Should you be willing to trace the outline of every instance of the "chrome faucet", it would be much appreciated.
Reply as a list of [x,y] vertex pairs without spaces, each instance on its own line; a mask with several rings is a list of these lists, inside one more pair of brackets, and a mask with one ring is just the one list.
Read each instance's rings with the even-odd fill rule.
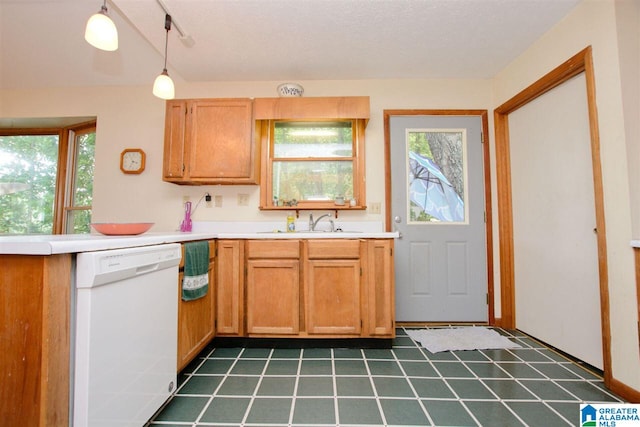
[[[309,216],[309,231],[316,231],[315,228],[320,220],[321,220],[326,217],[331,218],[331,214],[329,213],[323,215],[319,217],[314,221],[313,216],[311,213]],[[334,221],[332,219],[329,219],[330,224],[331,228],[331,232],[335,231]]]

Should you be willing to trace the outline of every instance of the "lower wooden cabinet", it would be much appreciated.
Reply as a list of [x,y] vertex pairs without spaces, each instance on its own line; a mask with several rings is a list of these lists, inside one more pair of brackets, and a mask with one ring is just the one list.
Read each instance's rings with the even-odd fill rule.
[[245,240],[217,240],[217,255],[216,259],[217,273],[216,334],[230,336],[243,336],[245,332],[244,323],[244,298],[244,254]]
[[306,332],[311,335],[321,334],[330,335],[360,335],[362,324],[361,300],[362,286],[361,279],[360,250],[361,242],[357,240],[329,239],[307,241],[305,255],[306,268],[305,272],[306,322]]
[[386,337],[395,335],[395,300],[394,277],[394,241],[390,239],[371,239],[366,241],[366,255],[363,259],[363,280],[367,293],[367,320],[364,333],[373,337]]
[[177,367],[178,371],[182,370],[188,363],[196,357],[199,353],[215,335],[215,291],[216,287],[215,262],[215,241],[209,241],[209,248],[210,257],[209,264],[209,286],[207,294],[203,297],[192,301],[186,301],[182,300],[181,295],[184,261],[184,245],[183,248],[183,255],[180,267],[178,293],[178,358]]
[[308,334],[351,335],[360,335],[362,322],[361,313],[361,305],[360,260],[309,260],[308,265],[305,290],[307,298],[306,313],[306,326]]
[[217,336],[340,338],[359,337],[390,338],[395,337],[394,281],[393,266],[393,239],[313,239],[303,240],[276,239],[272,240],[218,240],[217,271]]
[[247,270],[246,279],[246,326],[248,335],[272,334],[279,335],[298,335],[300,327],[300,240],[263,241],[259,240],[251,240],[246,243]]
[[205,297],[192,301],[183,301],[179,295],[178,320],[178,370],[183,369],[215,335],[233,337],[293,337],[340,338],[357,337],[390,338],[395,336],[393,239],[227,240],[210,241],[209,291]]

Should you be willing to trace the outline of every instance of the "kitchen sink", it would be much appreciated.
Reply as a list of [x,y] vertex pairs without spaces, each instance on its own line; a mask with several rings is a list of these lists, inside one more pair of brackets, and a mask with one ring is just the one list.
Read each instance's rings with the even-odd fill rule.
[[267,234],[288,233],[299,233],[297,234],[306,233],[311,233],[315,234],[320,233],[362,233],[362,231],[358,231],[338,229],[334,231],[326,230],[297,230],[292,232],[288,232],[280,230],[263,231],[259,231],[258,234]]

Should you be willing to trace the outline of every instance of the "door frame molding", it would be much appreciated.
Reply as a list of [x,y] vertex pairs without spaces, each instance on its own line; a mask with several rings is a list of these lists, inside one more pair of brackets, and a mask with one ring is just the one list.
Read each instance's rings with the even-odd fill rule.
[[601,326],[604,375],[605,386],[609,386],[611,382],[610,319],[606,233],[598,119],[595,92],[595,82],[591,46],[588,46],[507,101],[494,110],[495,139],[496,147],[496,166],[500,270],[501,318],[498,326],[510,329],[516,328],[515,319],[515,294],[516,290],[514,266],[513,215],[510,158],[509,123],[509,114],[577,75],[585,72],[592,163],[596,226],[601,316]]
[[485,232],[486,244],[487,278],[488,320],[489,325],[495,325],[494,288],[492,213],[490,162],[490,153],[488,128],[488,110],[481,110],[449,109],[445,110],[417,109],[390,109],[383,110],[384,128],[384,150],[385,172],[385,231],[392,231],[391,206],[391,155],[390,118],[394,116],[476,116],[481,119],[482,132],[484,187],[485,211]]

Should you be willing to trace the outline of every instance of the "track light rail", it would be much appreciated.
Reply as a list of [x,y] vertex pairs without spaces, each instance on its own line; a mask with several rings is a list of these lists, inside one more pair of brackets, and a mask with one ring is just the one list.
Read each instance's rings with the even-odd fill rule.
[[156,0],[157,3],[162,9],[166,15],[170,15],[172,17],[172,21],[174,28],[179,32],[179,38],[183,44],[187,47],[191,47],[195,44],[195,40],[183,29],[175,19],[175,17],[169,10],[167,6],[163,0]]

